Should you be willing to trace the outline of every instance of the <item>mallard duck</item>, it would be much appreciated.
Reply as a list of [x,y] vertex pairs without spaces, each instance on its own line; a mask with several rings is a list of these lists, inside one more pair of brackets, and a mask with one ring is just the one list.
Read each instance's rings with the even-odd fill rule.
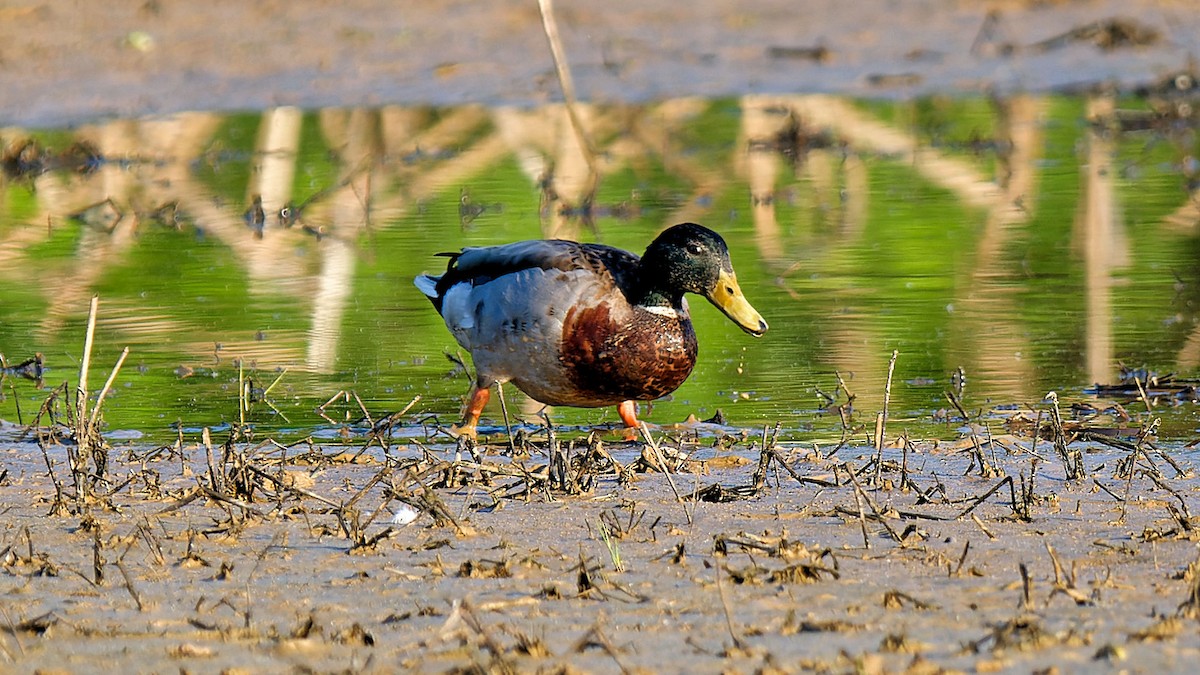
[[654,400],[677,389],[691,373],[697,358],[697,342],[684,293],[701,294],[748,334],[761,337],[769,326],[741,293],[723,238],[700,224],[683,223],[664,230],[641,256],[605,245],[559,240],[535,240],[488,247],[470,247],[449,255],[450,261],[442,276],[420,275],[413,282],[430,300],[459,344],[471,353],[477,373],[458,432],[473,437],[492,384],[508,382],[543,404],[582,407],[617,405],[620,418],[628,428],[638,426],[636,401]]

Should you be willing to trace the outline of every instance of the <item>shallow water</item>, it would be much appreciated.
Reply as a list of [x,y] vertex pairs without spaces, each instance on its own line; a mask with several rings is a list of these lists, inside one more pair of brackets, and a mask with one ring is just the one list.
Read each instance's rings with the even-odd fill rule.
[[[927,436],[951,436],[960,425],[945,392],[956,392],[970,414],[1003,404],[1036,408],[1051,389],[1066,403],[1093,402],[1088,386],[1117,381],[1121,364],[1194,379],[1200,371],[1200,215],[1195,194],[1197,117],[1189,100],[1167,95],[1145,99],[1044,95],[999,100],[936,97],[900,102],[857,101],[826,96],[760,97],[587,107],[584,116],[596,149],[599,186],[590,213],[580,212],[589,166],[562,108],[276,109],[232,115],[193,113],[161,118],[104,121],[64,131],[3,130],[7,171],[0,192],[0,349],[10,370],[0,384],[0,420],[29,423],[53,386],[77,379],[90,297],[101,297],[89,387],[96,392],[124,346],[131,351],[103,408],[113,439],[144,435],[157,439],[245,421],[270,434],[336,437],[366,412],[374,419],[414,403],[402,420],[411,434],[455,419],[469,380],[447,356],[460,351],[410,279],[445,266],[438,252],[544,236],[597,240],[639,252],[661,227],[684,220],[700,221],[725,235],[744,291],[772,327],[759,341],[744,334],[701,299],[691,302],[702,354],[692,378],[672,396],[642,408],[648,422],[666,424],[723,413],[730,427],[755,429],[780,423],[782,437],[819,439],[840,437],[841,419],[824,411],[841,375],[856,397],[854,423],[865,430],[883,404],[890,356],[898,350],[890,401],[890,428]],[[1200,427],[1194,405],[1167,397],[1155,408],[1167,437],[1188,438]],[[615,422],[615,410],[556,409],[550,418],[571,427]],[[12,368],[36,353],[44,355],[44,389]],[[541,407],[507,390],[512,414],[535,425]],[[252,389],[250,410],[239,414],[238,390]],[[484,420],[500,429],[501,411],[493,405]],[[1145,406],[1122,399],[1135,417]]]

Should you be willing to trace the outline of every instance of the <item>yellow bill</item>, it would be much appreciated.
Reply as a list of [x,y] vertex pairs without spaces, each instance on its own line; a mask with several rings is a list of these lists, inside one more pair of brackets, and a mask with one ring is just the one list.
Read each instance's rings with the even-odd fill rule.
[[732,271],[721,270],[717,285],[705,296],[729,318],[746,332],[757,337],[762,335],[768,330],[768,325],[762,317],[745,298],[741,291],[735,275]]

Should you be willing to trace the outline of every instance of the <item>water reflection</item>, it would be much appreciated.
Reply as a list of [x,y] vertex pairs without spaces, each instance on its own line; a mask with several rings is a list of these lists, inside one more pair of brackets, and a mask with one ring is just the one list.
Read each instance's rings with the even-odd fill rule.
[[[355,391],[374,411],[396,410],[421,393],[413,414],[454,418],[467,381],[452,359],[454,343],[408,281],[419,272],[438,270],[441,251],[539,236],[596,239],[639,252],[661,227],[691,219],[725,233],[748,295],[774,326],[771,337],[749,345],[713,311],[695,309],[702,356],[692,380],[647,415],[655,423],[710,416],[720,407],[737,426],[781,422],[793,433],[841,426],[821,410],[840,373],[864,412],[879,409],[891,351],[900,350],[892,408],[918,426],[946,402],[952,372],[965,371],[967,406],[1037,402],[1049,388],[1080,394],[1085,384],[1113,381],[1119,363],[1187,373],[1199,369],[1200,193],[1192,192],[1196,120],[1186,101],[1022,96],[1006,99],[859,102],[828,96],[753,96],[738,100],[681,99],[641,106],[583,106],[581,117],[598,151],[590,158],[562,107],[333,109],[307,113],[290,107],[230,116],[205,113],[99,123],[70,131],[4,130],[6,176],[0,194],[0,271],[10,290],[0,302],[0,352],[16,365],[42,352],[50,381],[71,378],[90,296],[102,295],[98,344],[113,354],[128,344],[139,367],[110,401],[110,425],[152,431],[215,424],[234,414],[237,363],[268,383],[286,368],[277,398],[257,422],[304,431],[322,423],[314,409],[337,391]],[[12,420],[40,404],[37,392],[9,368],[0,389],[0,418]],[[604,411],[555,411],[570,423],[612,422]],[[1195,428],[1194,412],[1184,412],[1177,428]]]

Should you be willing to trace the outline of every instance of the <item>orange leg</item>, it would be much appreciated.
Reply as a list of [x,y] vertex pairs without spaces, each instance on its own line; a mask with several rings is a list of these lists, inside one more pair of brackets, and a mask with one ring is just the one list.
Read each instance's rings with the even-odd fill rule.
[[490,387],[481,387],[476,384],[472,388],[464,414],[463,421],[451,429],[454,433],[467,436],[473,439],[477,436],[476,428],[480,415],[490,399]]
[[627,427],[634,428],[639,427],[639,422],[637,418],[637,406],[635,402],[631,400],[626,400],[618,405],[618,413],[621,419]]

